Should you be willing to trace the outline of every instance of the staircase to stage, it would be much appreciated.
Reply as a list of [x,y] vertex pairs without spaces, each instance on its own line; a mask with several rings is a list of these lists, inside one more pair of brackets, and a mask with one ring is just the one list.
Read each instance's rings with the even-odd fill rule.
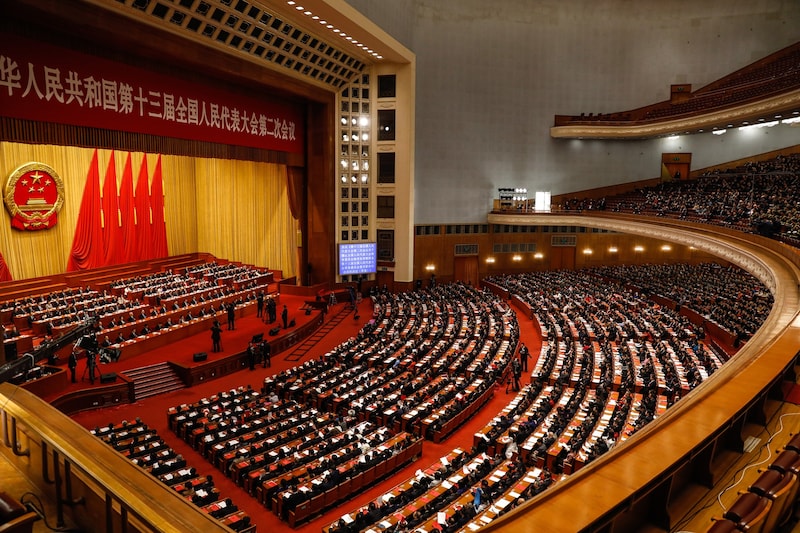
[[134,382],[135,397],[137,401],[149,397],[185,388],[184,384],[167,362],[164,362],[128,370],[124,372],[125,376]]

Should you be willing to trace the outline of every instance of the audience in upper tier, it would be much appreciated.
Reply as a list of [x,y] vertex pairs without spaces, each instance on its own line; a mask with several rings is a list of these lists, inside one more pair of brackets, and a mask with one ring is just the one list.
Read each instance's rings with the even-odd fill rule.
[[742,230],[780,238],[795,246],[800,246],[800,154],[792,154],[760,162],[753,162],[731,170],[709,172],[693,180],[673,180],[649,187],[611,197],[598,199],[569,199],[561,207],[568,210],[601,210],[669,217],[727,226]]

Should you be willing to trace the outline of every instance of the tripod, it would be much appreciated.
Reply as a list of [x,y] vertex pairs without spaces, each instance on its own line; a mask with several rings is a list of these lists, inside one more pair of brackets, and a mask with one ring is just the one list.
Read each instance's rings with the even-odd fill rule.
[[81,379],[82,383],[85,380],[87,372],[89,373],[89,377],[90,383],[94,383],[95,379],[96,361],[97,354],[93,352],[88,352],[88,350],[86,355],[87,359],[87,363],[84,369]]

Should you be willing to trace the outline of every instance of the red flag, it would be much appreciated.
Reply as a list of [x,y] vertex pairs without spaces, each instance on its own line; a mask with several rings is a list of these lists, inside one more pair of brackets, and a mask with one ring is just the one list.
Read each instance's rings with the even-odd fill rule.
[[161,155],[159,154],[155,168],[151,190],[152,228],[152,250],[153,258],[160,258],[169,256],[165,222],[164,201],[161,161]]
[[69,259],[67,267],[67,271],[85,270],[102,266],[104,261],[103,234],[101,224],[101,207],[98,158],[97,150],[95,150],[87,177]]
[[7,264],[4,259],[2,253],[0,253],[0,282],[5,281],[12,281],[13,278]]
[[131,154],[128,153],[121,183],[119,195],[119,205],[121,217],[121,232],[123,236],[123,244],[121,254],[121,262],[125,263],[139,261],[138,252],[138,248],[136,245],[136,232],[134,206],[133,191],[133,180],[132,171]]
[[119,202],[117,188],[116,170],[114,152],[112,151],[106,173],[102,194],[103,228],[105,260],[105,265],[115,265],[123,262],[122,257],[124,252],[123,247],[123,237],[119,223]]
[[152,252],[151,231],[150,197],[149,188],[146,156],[144,156],[137,181],[134,201],[136,216],[136,241],[139,251],[139,260],[151,259],[153,256]]

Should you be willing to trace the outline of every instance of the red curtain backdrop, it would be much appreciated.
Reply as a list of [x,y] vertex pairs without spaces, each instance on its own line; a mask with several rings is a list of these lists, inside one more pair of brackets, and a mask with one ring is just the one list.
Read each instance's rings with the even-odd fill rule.
[[12,281],[13,279],[7,264],[4,259],[2,253],[0,253],[0,282],[5,281]]
[[169,256],[166,231],[164,207],[164,201],[161,160],[161,155],[159,154],[154,172],[151,190],[152,228],[152,250],[153,258],[159,258]]
[[121,226],[124,242],[121,259],[123,263],[139,261],[133,200],[133,183],[131,155],[128,153],[121,183],[119,195],[119,205],[121,216]]
[[99,175],[98,154],[95,150],[87,177],[73,240],[72,248],[68,262],[67,271],[85,270],[102,266],[105,258],[103,246],[103,237],[101,223],[101,205]]
[[136,241],[139,251],[138,260],[145,260],[153,257],[152,250],[150,204],[150,193],[149,189],[147,165],[145,156],[142,162],[137,181],[134,201],[136,216]]
[[115,265],[123,262],[122,257],[124,252],[123,247],[123,237],[119,223],[119,204],[117,186],[116,170],[114,152],[112,151],[107,168],[103,189],[102,198],[103,222],[103,229],[105,260],[105,265]]

